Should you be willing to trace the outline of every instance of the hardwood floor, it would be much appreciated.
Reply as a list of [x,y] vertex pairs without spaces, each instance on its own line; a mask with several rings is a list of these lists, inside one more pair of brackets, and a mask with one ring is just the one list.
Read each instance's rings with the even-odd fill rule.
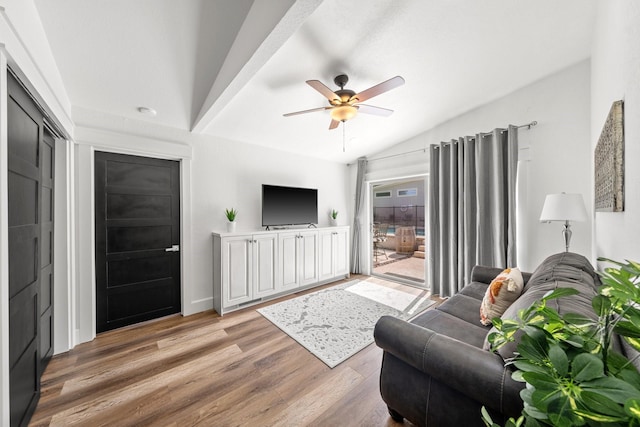
[[378,384],[382,352],[374,343],[332,370],[258,313],[252,307],[220,317],[212,311],[185,317],[177,315],[100,334],[94,341],[80,345],[65,354],[54,356],[43,375],[41,398],[30,425],[35,426],[103,425],[220,426],[400,426],[388,416],[386,407],[379,394]]

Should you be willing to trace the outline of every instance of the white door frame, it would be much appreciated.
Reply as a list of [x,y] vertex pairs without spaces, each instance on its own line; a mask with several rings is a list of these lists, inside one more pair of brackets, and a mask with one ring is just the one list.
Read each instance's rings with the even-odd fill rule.
[[75,174],[77,201],[75,208],[77,219],[76,223],[77,241],[77,284],[77,299],[79,308],[75,344],[93,340],[96,336],[95,253],[95,190],[94,186],[95,174],[94,155],[96,151],[133,155],[180,161],[180,226],[181,240],[180,244],[181,282],[181,313],[186,316],[210,308],[211,300],[193,301],[190,283],[192,283],[190,262],[192,246],[191,225],[191,163],[192,151],[190,146],[155,139],[84,127],[80,127],[76,129],[76,161]]

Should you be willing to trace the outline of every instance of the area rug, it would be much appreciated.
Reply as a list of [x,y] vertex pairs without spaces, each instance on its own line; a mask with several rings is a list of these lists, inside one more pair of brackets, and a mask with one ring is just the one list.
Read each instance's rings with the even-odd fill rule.
[[388,315],[403,319],[409,319],[435,303],[427,298],[426,292],[418,296],[366,281],[354,280],[339,285],[258,309],[257,311],[325,363],[332,368],[355,354],[373,342],[373,329],[380,316]]

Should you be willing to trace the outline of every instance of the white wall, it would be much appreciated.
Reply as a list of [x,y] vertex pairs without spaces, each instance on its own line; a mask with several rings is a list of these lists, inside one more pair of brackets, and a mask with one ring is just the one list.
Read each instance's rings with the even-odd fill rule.
[[319,226],[329,226],[329,210],[334,209],[339,211],[338,219],[339,225],[350,225],[348,178],[348,167],[343,164],[313,159],[248,144],[213,139],[198,141],[193,147],[193,280],[193,297],[197,300],[212,301],[212,231],[225,231],[227,222],[223,212],[227,208],[238,209],[237,232],[261,230],[261,184],[267,184],[312,188],[318,188]]
[[224,208],[238,209],[238,232],[261,230],[261,187],[262,183],[313,188],[318,188],[319,225],[328,226],[328,213],[332,208],[340,211],[339,222],[346,225],[349,216],[348,183],[348,167],[343,164],[328,162],[234,141],[229,141],[129,120],[121,121],[116,117],[93,113],[78,109],[73,111],[80,121],[76,129],[76,181],[77,284],[77,343],[91,340],[95,335],[95,294],[93,182],[93,155],[96,150],[180,160],[181,164],[181,206],[182,311],[184,316],[213,308],[212,231],[225,231],[226,223]]
[[[582,62],[442,124],[386,151],[369,157],[374,158],[427,148],[430,144],[480,132],[485,132],[497,127],[505,127],[509,124],[520,125],[536,120],[539,124],[530,130],[521,129],[519,133],[520,159],[520,220],[518,252],[519,266],[529,272],[547,256],[564,250],[561,223],[541,224],[538,220],[546,194],[562,192],[582,193],[590,213],[591,188],[590,183],[591,172],[590,123],[590,61]],[[428,151],[369,162],[367,179],[379,179],[428,172]],[[573,224],[572,251],[591,257],[591,221]]]
[[33,0],[0,0],[0,43],[6,51],[8,64],[36,98],[42,106],[48,110],[53,121],[68,135],[72,135],[73,127],[70,114],[71,104],[69,100],[43,28],[37,9]]
[[618,260],[628,259],[640,262],[640,166],[640,85],[640,2],[633,0],[599,0],[592,53],[591,152],[593,152],[612,103],[617,100],[624,100],[624,137],[625,141],[624,212],[618,213],[595,212],[595,233],[594,256],[602,256]]

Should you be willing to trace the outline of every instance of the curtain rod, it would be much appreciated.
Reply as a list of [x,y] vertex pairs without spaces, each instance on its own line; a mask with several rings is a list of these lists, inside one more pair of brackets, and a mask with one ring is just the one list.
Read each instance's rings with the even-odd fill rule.
[[[368,159],[367,158],[368,163],[370,161],[384,160],[385,159],[392,158],[400,156],[422,152],[426,153],[427,152],[427,148],[422,148],[424,149],[419,149],[406,152],[399,153],[386,156]],[[517,126],[515,127],[518,129],[525,128],[530,129],[538,124],[538,122],[534,120],[529,123]]]

